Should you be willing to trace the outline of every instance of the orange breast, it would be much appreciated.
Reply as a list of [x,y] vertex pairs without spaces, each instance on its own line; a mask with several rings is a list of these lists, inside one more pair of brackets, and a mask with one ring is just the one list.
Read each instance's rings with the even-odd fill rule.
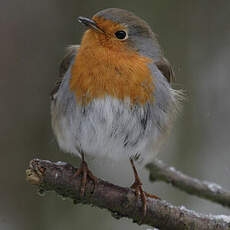
[[74,62],[71,71],[72,76],[70,82],[70,89],[75,92],[77,103],[86,104],[97,98],[102,98],[108,95],[122,100],[129,98],[132,104],[144,104],[148,101],[153,101],[153,94],[154,86],[149,68],[148,68],[147,64],[151,62],[151,59],[141,56],[135,52],[125,49],[121,43],[121,45],[113,44],[117,47],[113,47],[112,43],[109,48],[101,45],[96,39],[90,37],[91,30],[87,31],[89,37],[85,36],[85,41],[83,37],[82,43]]

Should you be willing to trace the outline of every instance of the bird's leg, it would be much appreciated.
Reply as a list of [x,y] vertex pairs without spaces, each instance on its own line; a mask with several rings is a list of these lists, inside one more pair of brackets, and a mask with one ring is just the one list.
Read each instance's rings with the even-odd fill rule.
[[142,182],[141,182],[136,169],[134,163],[133,159],[131,157],[130,160],[133,170],[135,178],[135,180],[133,184],[132,183],[131,188],[135,190],[135,194],[137,199],[141,196],[141,199],[143,203],[143,216],[147,215],[146,214],[147,208],[146,200],[146,196],[143,190],[142,186]]
[[146,197],[148,197],[156,199],[160,199],[159,197],[148,193],[144,192],[142,186],[142,182],[141,182],[136,169],[134,163],[133,159],[131,157],[130,160],[133,170],[135,178],[135,180],[133,184],[132,183],[131,188],[135,190],[135,194],[137,199],[140,197],[143,203],[143,216],[145,216],[147,211],[147,204]]
[[81,183],[80,191],[80,195],[81,197],[84,196],[85,192],[86,185],[87,181],[87,177],[91,179],[93,181],[94,185],[94,187],[97,183],[97,179],[89,169],[87,164],[84,158],[84,153],[81,153],[82,159],[81,163],[81,167],[79,168],[78,169],[73,176],[73,178],[78,176],[82,174]]

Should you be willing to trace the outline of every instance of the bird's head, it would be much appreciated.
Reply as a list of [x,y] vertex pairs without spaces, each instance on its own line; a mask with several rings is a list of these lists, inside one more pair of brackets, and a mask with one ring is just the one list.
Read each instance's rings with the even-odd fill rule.
[[110,8],[98,12],[91,19],[84,17],[78,17],[79,22],[83,24],[89,28],[84,35],[82,41],[82,45],[91,46],[101,46],[101,47],[116,51],[132,51],[137,52],[141,55],[151,58],[158,58],[161,52],[159,45],[156,39],[154,34],[148,24],[143,20],[132,13],[126,10],[114,8]]

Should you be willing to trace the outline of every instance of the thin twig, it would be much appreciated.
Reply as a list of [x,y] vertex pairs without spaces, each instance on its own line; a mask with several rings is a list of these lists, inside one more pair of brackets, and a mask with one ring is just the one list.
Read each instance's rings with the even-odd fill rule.
[[81,177],[72,178],[77,169],[69,164],[61,162],[54,163],[49,161],[35,159],[30,162],[29,168],[27,171],[27,180],[31,183],[38,186],[40,190],[49,191],[54,191],[60,195],[70,198],[76,203],[90,204],[98,207],[107,209],[111,212],[113,217],[117,218],[126,217],[132,219],[134,223],[145,224],[166,230],[170,229],[183,230],[188,229],[211,230],[230,230],[230,223],[229,223],[223,219],[218,219],[213,217],[202,215],[186,209],[173,206],[164,201],[147,198],[147,211],[146,216],[142,219],[142,204],[141,200],[136,200],[135,194],[131,189],[117,186],[103,180],[99,179],[95,187],[91,181],[87,182],[85,196],[81,199],[80,194]]
[[151,163],[146,166],[150,173],[149,177],[151,181],[163,181],[169,183],[178,188],[190,194],[195,195],[199,197],[204,198],[209,200],[224,205],[222,206],[230,207],[230,191],[224,189],[219,185],[218,184],[206,181],[202,181],[195,178],[193,178],[179,171],[172,167],[168,166],[164,163],[161,161],[156,159]]

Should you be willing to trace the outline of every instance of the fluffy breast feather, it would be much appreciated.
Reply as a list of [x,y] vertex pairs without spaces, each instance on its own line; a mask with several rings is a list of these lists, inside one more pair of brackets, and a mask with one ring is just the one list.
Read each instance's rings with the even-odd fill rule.
[[131,104],[144,104],[148,101],[153,101],[154,82],[148,64],[152,62],[152,60],[146,57],[140,55],[136,52],[129,50],[121,43],[108,47],[105,45],[97,44],[98,39],[93,39],[95,35],[93,31],[88,30],[83,37],[82,43],[71,69],[71,73],[70,88],[75,94],[77,102],[85,105],[95,99],[99,99],[103,98],[107,95],[122,100],[129,97]]

